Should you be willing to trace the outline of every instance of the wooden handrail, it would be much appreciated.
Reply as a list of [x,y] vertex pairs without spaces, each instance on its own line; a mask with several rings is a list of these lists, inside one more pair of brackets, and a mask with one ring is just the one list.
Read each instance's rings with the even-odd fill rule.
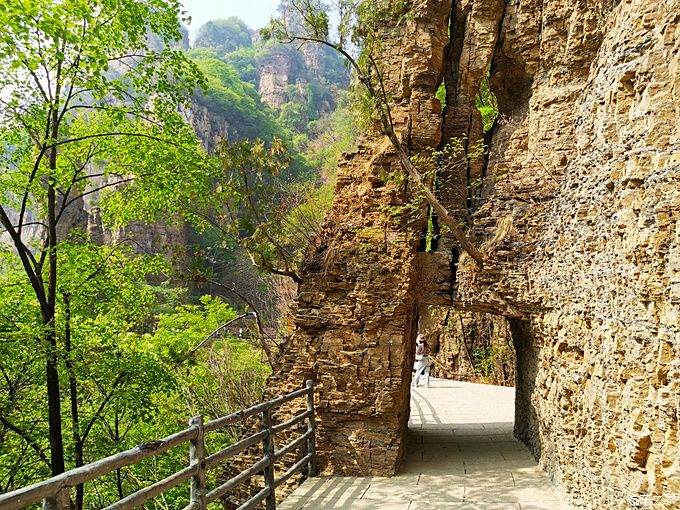
[[[205,510],[208,503],[214,501],[258,473],[265,474],[265,487],[239,508],[247,510],[266,499],[268,510],[275,509],[275,488],[307,465],[308,476],[315,476],[315,452],[314,387],[313,381],[307,381],[304,388],[245,409],[216,419],[204,424],[201,416],[192,417],[190,427],[160,440],[153,441],[68,471],[46,480],[5,494],[0,495],[0,510],[21,510],[42,501],[44,509],[55,510],[66,510],[70,507],[69,492],[71,488],[124,467],[136,464],[144,459],[158,455],[181,444],[190,443],[190,457],[188,466],[149,486],[143,488],[108,506],[107,510],[120,510],[134,508],[180,484],[191,480],[190,502],[186,508]],[[208,492],[205,486],[206,470],[258,443],[263,442],[264,458],[224,483]],[[205,454],[205,434],[240,422],[245,419],[256,415],[260,415],[261,423],[260,431],[242,439],[236,443],[209,456]],[[276,426],[271,423],[272,411],[283,404],[301,396],[306,396],[307,410]],[[274,437],[277,432],[290,428],[307,420],[307,432],[279,450],[274,451]],[[279,458],[300,448],[306,444],[306,454],[277,480],[274,475],[274,462]]]
[[261,431],[258,433],[248,437],[224,449],[209,456],[205,459],[206,467],[209,468],[220,463],[223,460],[233,456],[260,442],[266,436],[266,431]]
[[273,431],[277,432],[281,430],[285,430],[307,419],[310,415],[308,411],[305,412],[295,416],[288,420],[277,425],[273,426]]
[[306,444],[306,442],[311,435],[312,432],[308,430],[308,431],[298,438],[284,447],[275,452],[274,456],[275,460],[277,460],[289,453],[298,449],[302,444]]
[[275,486],[278,486],[286,481],[294,474],[299,471],[307,464],[312,461],[312,454],[308,453],[306,456],[301,459],[294,465],[285,472],[280,478],[275,481]]
[[259,461],[249,468],[243,471],[223,484],[214,489],[208,493],[207,498],[208,502],[214,501],[220,498],[239,485],[257,473],[262,472],[269,462],[269,458],[264,458]]
[[136,508],[140,506],[147,501],[163,493],[198,474],[200,467],[196,464],[185,468],[153,484],[131,494],[117,502],[108,506],[103,510],[128,510]]

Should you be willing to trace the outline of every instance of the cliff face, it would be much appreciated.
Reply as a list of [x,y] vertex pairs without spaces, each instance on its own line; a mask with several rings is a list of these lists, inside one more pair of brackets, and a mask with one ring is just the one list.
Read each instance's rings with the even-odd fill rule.
[[331,49],[312,44],[306,44],[299,48],[292,45],[268,43],[263,47],[261,56],[257,59],[258,79],[257,87],[263,102],[278,111],[288,103],[297,104],[302,115],[308,117],[307,121],[333,111],[337,97],[341,90],[346,89],[349,83],[349,75],[339,56]]
[[[402,454],[402,438],[408,418],[409,387],[416,327],[419,225],[394,225],[385,209],[402,205],[411,192],[386,178],[387,173],[400,171],[399,163],[388,141],[377,135],[368,135],[360,144],[358,152],[347,157],[339,166],[333,207],[326,220],[318,248],[309,258],[304,269],[304,282],[299,286],[295,332],[276,378],[277,391],[297,387],[306,378],[316,379],[318,386],[318,424],[317,450],[322,468],[329,472],[351,474],[392,474]],[[399,32],[385,28],[386,52],[383,56],[387,86],[395,92],[394,119],[400,133],[412,126],[410,145],[414,151],[438,145],[440,138],[441,116],[440,105],[432,93],[440,81],[449,9],[443,2],[421,2],[415,10],[413,20]]]
[[[408,404],[408,382],[419,305],[449,306],[507,321],[516,348],[517,396],[516,435],[531,447],[543,465],[576,502],[589,508],[633,508],[635,498],[645,508],[677,508],[680,503],[680,459],[678,422],[680,418],[680,166],[678,133],[680,125],[680,6],[676,0],[565,2],[538,0],[505,3],[494,0],[447,2],[420,0],[413,3],[412,17],[400,33],[386,32],[385,74],[396,93],[395,116],[400,130],[409,129],[412,150],[435,147],[455,136],[470,145],[482,139],[489,148],[487,157],[472,161],[464,168],[438,174],[441,201],[462,216],[473,212],[471,233],[488,256],[482,271],[445,236],[434,253],[417,253],[421,224],[389,229],[381,205],[399,205],[408,192],[382,180],[381,168],[396,165],[381,137],[367,138],[360,152],[349,157],[340,168],[335,200],[318,252],[311,255],[298,298],[297,330],[278,380],[293,386],[309,375],[319,380],[320,455],[327,470],[358,474],[392,472],[399,459]],[[485,134],[474,100],[487,73],[502,116],[492,131]],[[447,86],[447,108],[442,116],[432,97],[443,77]],[[446,39],[449,15],[451,40]]]
[[214,111],[211,107],[212,105],[203,97],[198,94],[194,96],[191,108],[184,114],[188,122],[195,131],[203,146],[209,153],[214,154],[221,140],[229,140],[233,134],[235,130],[230,119]]
[[296,51],[291,51],[287,48],[282,48],[282,50],[269,55],[260,63],[259,76],[260,74],[258,89],[264,103],[275,109],[279,108],[290,99],[288,91],[289,85],[294,87],[305,83],[301,74],[304,64],[302,54]]
[[[477,226],[485,228],[489,258],[492,262],[481,274],[465,263],[459,273],[460,305],[517,317],[512,322],[516,345],[533,353],[517,371],[525,373],[525,385],[518,385],[519,398],[529,407],[528,428],[518,423],[515,432],[533,446],[542,463],[575,499],[592,508],[626,507],[634,497],[655,508],[671,508],[680,504],[678,435],[680,375],[679,266],[680,160],[678,156],[679,4],[673,1],[633,2],[560,5],[556,2],[523,2],[506,8],[496,51],[490,61],[492,86],[508,119],[493,134],[487,173],[496,179],[478,213]],[[521,90],[513,78],[518,77],[532,86]]]

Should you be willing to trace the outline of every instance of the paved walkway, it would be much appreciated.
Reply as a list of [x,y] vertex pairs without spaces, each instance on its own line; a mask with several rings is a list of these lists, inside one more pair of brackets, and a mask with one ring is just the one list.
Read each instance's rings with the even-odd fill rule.
[[545,474],[541,472],[525,447],[512,439],[514,411],[514,389],[438,379],[434,379],[430,387],[413,389],[407,456],[399,474],[390,478],[325,477],[308,479],[277,508],[285,510],[356,509],[412,510],[425,509],[496,510],[568,510],[568,506],[562,502]]

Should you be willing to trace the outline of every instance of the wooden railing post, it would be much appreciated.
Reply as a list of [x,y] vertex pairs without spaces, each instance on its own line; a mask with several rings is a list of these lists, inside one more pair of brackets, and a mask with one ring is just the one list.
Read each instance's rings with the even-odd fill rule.
[[275,449],[274,436],[271,419],[271,410],[268,406],[261,414],[262,428],[267,433],[263,439],[263,450],[265,457],[268,461],[264,471],[264,476],[265,488],[269,488],[269,493],[266,500],[266,510],[276,510],[275,483],[274,458]]
[[309,412],[308,425],[308,429],[311,433],[307,440],[307,455],[312,454],[308,463],[308,476],[311,477],[316,476],[316,459],[315,442],[316,428],[314,410],[314,384],[313,380],[306,380],[306,387],[308,391],[306,396],[307,406],[307,411]]
[[207,506],[206,497],[205,451],[204,429],[203,418],[201,415],[192,417],[189,421],[189,426],[197,428],[196,438],[191,440],[189,449],[190,461],[190,465],[198,464],[198,472],[191,478],[190,493],[190,505],[195,510],[205,510]]
[[58,492],[56,496],[52,497],[48,497],[43,500],[42,506],[43,510],[70,510],[70,496],[69,489],[67,488]]

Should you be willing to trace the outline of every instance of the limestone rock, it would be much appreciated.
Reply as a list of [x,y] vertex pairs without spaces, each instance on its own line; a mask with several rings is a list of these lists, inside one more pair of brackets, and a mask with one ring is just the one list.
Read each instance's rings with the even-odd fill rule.
[[[353,474],[393,474],[401,456],[408,409],[409,381],[419,309],[423,304],[450,305],[470,313],[493,314],[509,322],[516,352],[517,409],[515,435],[527,443],[557,484],[582,508],[679,508],[680,328],[680,5],[676,0],[596,0],[589,2],[468,0],[451,4],[432,0],[417,0],[406,25],[385,32],[385,54],[381,56],[389,89],[394,92],[394,116],[400,131],[408,126],[411,151],[438,146],[452,136],[464,136],[470,145],[482,138],[490,150],[483,161],[471,161],[465,169],[439,175],[438,192],[446,206],[471,224],[470,234],[488,255],[482,271],[449,239],[442,237],[436,254],[418,254],[422,223],[393,228],[383,210],[401,204],[410,190],[382,180],[383,169],[399,169],[388,144],[375,135],[367,137],[358,152],[347,157],[340,166],[335,199],[316,252],[309,254],[298,296],[295,334],[275,380],[277,390],[298,387],[308,376],[318,380],[319,453],[326,472]],[[502,115],[491,132],[485,134],[473,100],[487,71]],[[432,98],[443,78],[447,86],[447,110],[442,113]]]

